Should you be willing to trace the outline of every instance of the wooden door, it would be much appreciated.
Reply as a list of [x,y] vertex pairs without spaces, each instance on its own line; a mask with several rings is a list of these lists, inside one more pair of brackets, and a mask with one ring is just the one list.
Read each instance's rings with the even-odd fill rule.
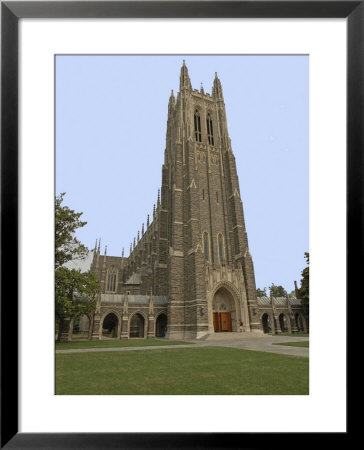
[[227,314],[228,326],[228,330],[226,331],[232,332],[232,325],[231,314],[229,311]]
[[232,331],[231,324],[231,313],[229,312],[225,313],[220,313],[221,319],[221,331],[226,332],[230,332]]
[[219,318],[219,314],[218,312],[214,312],[213,315],[214,330],[215,332],[219,332],[220,330]]

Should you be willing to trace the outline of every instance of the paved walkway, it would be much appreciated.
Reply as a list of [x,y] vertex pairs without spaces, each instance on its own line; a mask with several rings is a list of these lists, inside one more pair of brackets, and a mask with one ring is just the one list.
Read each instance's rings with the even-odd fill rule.
[[228,338],[224,336],[224,339],[215,339],[207,340],[198,345],[209,346],[219,346],[233,348],[267,352],[298,356],[307,357],[309,356],[309,348],[278,345],[273,344],[281,343],[305,341],[309,341],[309,337],[276,336],[269,336],[265,335],[261,336],[257,336],[253,334],[245,335],[241,337]]
[[61,350],[56,350],[57,355],[58,354],[80,353],[97,352],[114,352],[127,351],[150,350],[166,349],[181,348],[191,348],[196,346],[189,344],[185,345],[174,345],[160,346],[126,347],[121,347],[99,348],[83,348],[79,349]]
[[127,351],[150,350],[185,348],[208,347],[227,347],[231,348],[252,350],[289,355],[307,357],[309,356],[309,348],[274,345],[276,343],[308,341],[309,337],[274,336],[247,334],[239,335],[234,333],[234,336],[225,335],[221,336],[213,335],[206,340],[202,341],[198,340],[186,340],[195,345],[179,345],[157,346],[133,347],[94,348],[90,348],[63,350],[56,350],[56,354],[75,353],[100,352],[114,352]]

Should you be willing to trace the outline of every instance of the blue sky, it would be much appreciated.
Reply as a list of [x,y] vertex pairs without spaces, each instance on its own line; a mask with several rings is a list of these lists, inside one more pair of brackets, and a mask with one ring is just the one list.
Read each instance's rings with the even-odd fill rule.
[[185,58],[193,88],[200,88],[202,82],[205,92],[211,92],[214,76],[216,71],[222,84],[232,147],[235,154],[250,250],[254,262],[257,287],[263,288],[272,284],[282,285],[290,292],[305,265],[304,252],[308,250],[309,167],[308,130],[309,85],[308,56],[302,55],[147,55],[126,56],[122,55],[57,55],[56,60],[56,194],[66,192],[64,203],[82,213],[87,225],[78,231],[77,236],[89,249],[94,247],[96,238],[101,237],[102,251],[107,244],[108,255],[120,256],[123,246],[128,257],[130,244],[157,201],[157,191],[161,184],[161,173],[165,144],[168,99],[171,89],[178,93],[180,68]]

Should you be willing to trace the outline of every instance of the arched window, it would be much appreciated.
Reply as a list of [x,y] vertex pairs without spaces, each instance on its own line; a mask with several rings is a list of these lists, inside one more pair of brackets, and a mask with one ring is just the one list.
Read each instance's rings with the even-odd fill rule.
[[116,288],[116,277],[117,275],[115,269],[113,268],[108,272],[107,285],[107,291],[111,292],[115,292]]
[[209,250],[208,233],[206,232],[204,232],[203,237],[203,246],[204,256],[207,261],[209,258]]
[[194,123],[195,139],[197,142],[201,142],[201,124],[200,115],[197,109],[196,108],[194,115]]
[[207,116],[206,122],[207,124],[207,129],[208,141],[209,145],[214,145],[213,128],[213,126],[211,116],[209,113]]
[[219,234],[218,237],[218,252],[220,263],[224,262],[223,261],[224,252],[223,245],[223,238],[221,234]]

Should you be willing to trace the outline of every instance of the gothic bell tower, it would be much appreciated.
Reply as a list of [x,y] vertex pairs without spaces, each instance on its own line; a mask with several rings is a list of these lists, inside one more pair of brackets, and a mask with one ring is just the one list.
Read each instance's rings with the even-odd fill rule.
[[235,161],[228,132],[225,107],[221,83],[216,73],[211,94],[193,88],[184,60],[180,75],[180,87],[176,99],[173,92],[169,98],[165,157],[162,172],[160,223],[160,244],[164,249],[164,261],[168,278],[168,337],[177,339],[201,337],[207,333],[220,332],[238,332],[241,320],[244,332],[259,331],[261,327],[258,320],[255,279],[252,258],[249,252],[247,235]]

